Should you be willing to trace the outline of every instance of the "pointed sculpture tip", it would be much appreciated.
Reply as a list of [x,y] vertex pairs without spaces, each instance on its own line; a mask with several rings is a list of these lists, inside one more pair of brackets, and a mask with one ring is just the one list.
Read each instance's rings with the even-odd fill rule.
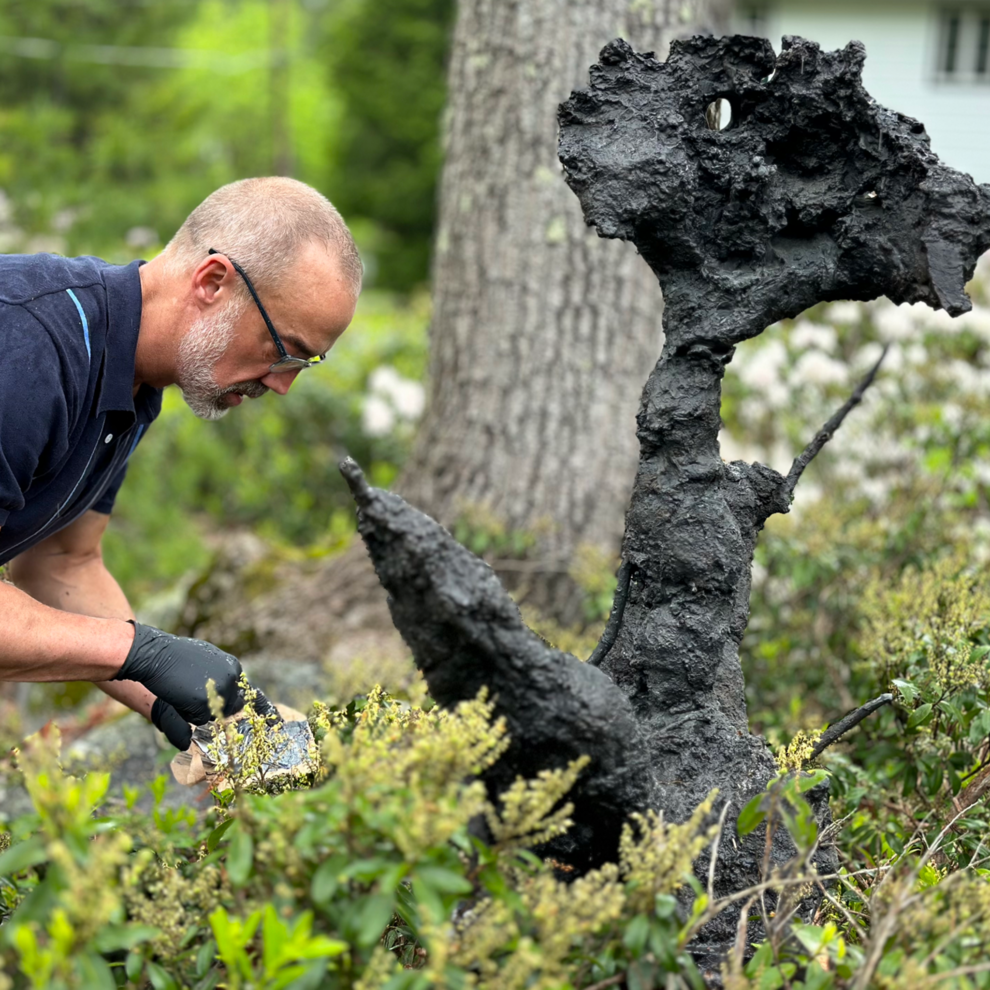
[[339,463],[338,467],[359,506],[366,504],[370,497],[371,489],[361,469],[355,460],[349,456]]

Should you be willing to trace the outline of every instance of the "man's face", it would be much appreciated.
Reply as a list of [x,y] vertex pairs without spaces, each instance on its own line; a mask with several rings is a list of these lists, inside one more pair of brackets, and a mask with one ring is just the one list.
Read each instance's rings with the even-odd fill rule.
[[[217,313],[205,312],[191,327],[180,344],[176,379],[186,402],[198,417],[216,421],[245,397],[256,398],[271,390],[285,395],[299,371],[271,373],[270,366],[280,357],[260,312],[238,277],[238,296],[219,303]],[[259,288],[259,296],[289,355],[306,359],[328,351],[353,318],[356,299],[346,282],[337,274],[335,260],[320,245],[312,244],[304,247],[277,290]],[[319,368],[306,372],[320,374]],[[253,282],[259,277],[249,272]]]

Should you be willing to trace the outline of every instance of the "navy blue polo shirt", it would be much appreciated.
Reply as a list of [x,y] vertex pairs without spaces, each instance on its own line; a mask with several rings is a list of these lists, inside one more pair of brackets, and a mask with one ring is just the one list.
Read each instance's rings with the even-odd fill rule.
[[69,524],[91,509],[109,514],[132,452],[161,407],[161,391],[145,385],[134,396],[135,355],[141,316],[140,261],[121,268],[90,257],[70,259],[52,255],[0,256],[0,565]]

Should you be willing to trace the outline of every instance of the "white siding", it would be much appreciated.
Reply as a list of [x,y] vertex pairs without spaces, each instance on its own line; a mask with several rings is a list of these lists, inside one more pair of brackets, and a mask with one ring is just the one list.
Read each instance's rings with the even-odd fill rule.
[[[783,35],[799,35],[815,41],[828,50],[844,47],[851,38],[865,43],[867,54],[864,77],[865,88],[879,103],[923,121],[930,136],[933,150],[951,167],[971,174],[978,182],[990,182],[990,86],[985,82],[968,81],[946,82],[936,77],[940,6],[915,0],[866,0],[860,3],[838,0],[780,0],[770,5],[761,5],[765,13],[766,34],[778,49]],[[737,29],[751,34],[745,0],[740,0]],[[973,40],[967,36],[963,43],[969,45]]]

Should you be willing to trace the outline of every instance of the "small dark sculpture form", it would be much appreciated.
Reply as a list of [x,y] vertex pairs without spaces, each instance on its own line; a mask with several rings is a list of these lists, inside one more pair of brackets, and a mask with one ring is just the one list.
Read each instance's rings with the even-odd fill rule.
[[[748,618],[751,562],[758,534],[770,514],[787,512],[800,474],[863,394],[875,370],[797,459],[786,477],[764,465],[722,461],[718,443],[721,380],[737,344],[821,301],[835,299],[922,301],[955,315],[971,308],[963,289],[979,256],[990,244],[990,189],[940,164],[920,123],[874,104],[861,85],[862,44],[828,54],[803,39],[787,38],[779,58],[765,39],[736,37],[676,42],[664,64],[618,40],[605,47],[587,90],[575,93],[560,109],[560,155],[569,184],[600,235],[631,240],[661,281],[665,297],[663,354],[645,387],[637,422],[642,456],[627,518],[619,592],[607,632],[589,665],[550,648],[527,628],[490,569],[397,496],[368,487],[353,461],[342,466],[360,508],[360,530],[391,601],[392,614],[438,702],[450,706],[488,687],[511,733],[512,747],[487,778],[496,794],[516,778],[588,753],[593,760],[573,794],[575,828],[552,852],[583,870],[615,857],[620,828],[630,812],[652,807],[682,821],[714,787],[730,808],[714,874],[717,895],[759,883],[763,838],[736,838],[732,824],[743,803],[763,789],[776,770],[763,739],[749,734],[738,649]],[[709,128],[705,109],[721,98],[731,104],[731,125],[722,131]],[[737,919],[724,917],[709,931],[714,943],[731,943]],[[786,837],[774,842],[775,862],[791,855]],[[828,813],[824,786],[815,797],[822,822]],[[819,869],[830,870],[835,853],[819,851]]]

